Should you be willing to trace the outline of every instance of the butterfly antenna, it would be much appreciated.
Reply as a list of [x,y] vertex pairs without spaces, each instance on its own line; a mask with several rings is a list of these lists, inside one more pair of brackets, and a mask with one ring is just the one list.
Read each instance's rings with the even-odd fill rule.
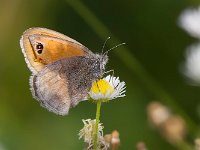
[[119,44],[107,50],[104,54],[105,55],[110,51],[118,47],[126,44],[127,43],[122,43],[120,44]]
[[102,49],[101,54],[103,54],[103,51],[107,42],[110,38],[111,37],[107,37],[107,38],[104,43]]

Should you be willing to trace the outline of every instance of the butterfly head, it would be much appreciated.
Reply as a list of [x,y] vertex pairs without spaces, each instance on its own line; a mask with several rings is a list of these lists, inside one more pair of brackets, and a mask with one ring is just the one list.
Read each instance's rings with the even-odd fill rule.
[[97,77],[95,78],[100,78],[104,75],[105,69],[105,67],[108,61],[108,56],[106,55],[99,54],[95,54],[92,60],[93,60],[92,62],[93,64],[91,65],[92,69],[93,75]]
[[108,61],[108,55],[106,54],[102,54],[104,55],[99,55],[100,69],[101,70],[104,72],[105,72],[105,67]]

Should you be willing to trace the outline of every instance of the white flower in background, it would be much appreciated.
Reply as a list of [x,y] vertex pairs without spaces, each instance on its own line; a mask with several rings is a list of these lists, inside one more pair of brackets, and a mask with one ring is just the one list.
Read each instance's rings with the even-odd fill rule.
[[[96,119],[93,120],[89,119],[85,119],[87,120],[82,120],[84,124],[84,127],[80,130],[79,135],[79,139],[83,138],[85,143],[89,144],[87,146],[87,148],[88,150],[92,150],[94,145],[94,136],[96,123]],[[108,148],[108,146],[105,141],[103,135],[103,128],[102,123],[99,123],[98,126],[98,134],[97,132],[98,139],[98,143],[97,141],[98,145],[97,144],[98,148],[98,149],[105,150],[109,149]]]
[[[186,52],[186,61],[183,68],[183,72],[192,82],[192,84],[200,85],[200,43],[198,44],[196,44],[189,47]],[[187,31],[190,35],[199,39],[200,41],[200,5],[198,8],[194,9],[188,9],[184,11],[181,15],[179,19],[179,23],[181,27]]]
[[183,72],[184,72],[185,75],[192,81],[193,81],[194,84],[199,84],[200,86],[200,42],[199,44],[193,45],[188,48],[186,52],[186,60]]
[[94,100],[104,100],[102,101],[111,100],[120,97],[124,97],[125,95],[125,82],[120,82],[119,77],[115,77],[108,75],[108,76],[93,83],[92,87],[89,93],[89,96]]
[[188,9],[184,11],[181,15],[179,19],[179,23],[181,27],[185,30],[192,36],[200,39],[200,7],[196,9]]

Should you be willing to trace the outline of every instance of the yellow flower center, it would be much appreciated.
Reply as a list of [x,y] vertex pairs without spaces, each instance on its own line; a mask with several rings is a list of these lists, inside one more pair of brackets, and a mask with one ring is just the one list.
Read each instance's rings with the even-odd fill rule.
[[93,93],[98,94],[96,93],[101,93],[105,95],[108,91],[111,93],[113,93],[114,89],[113,86],[110,85],[109,82],[103,79],[102,79],[98,80],[98,81],[93,83],[91,90]]

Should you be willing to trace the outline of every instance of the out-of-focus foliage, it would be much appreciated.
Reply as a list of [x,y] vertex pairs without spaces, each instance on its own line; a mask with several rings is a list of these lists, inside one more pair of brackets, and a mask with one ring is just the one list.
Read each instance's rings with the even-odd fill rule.
[[[82,119],[95,118],[95,105],[88,102],[83,102],[71,110],[68,116],[62,117],[51,113],[39,106],[38,102],[33,99],[30,93],[28,79],[31,74],[26,65],[19,44],[20,37],[26,28],[35,27],[46,27],[63,33],[75,39],[83,44],[93,51],[100,52],[103,42],[84,20],[69,6],[66,0],[35,0],[31,1],[23,0],[1,0],[0,3],[0,146],[2,150],[78,150],[83,149],[84,143],[78,139],[78,133],[82,126]],[[188,7],[198,5],[197,1],[171,0],[145,0],[141,1],[131,0],[91,1],[87,0],[82,2],[98,17],[114,36],[126,43],[127,47],[152,78],[174,99],[176,104],[184,113],[188,115],[193,122],[197,124],[200,117],[198,113],[200,91],[199,87],[193,87],[187,84],[180,72],[180,65],[184,60],[184,55],[186,46],[195,41],[177,26],[177,19],[182,10]],[[137,141],[144,141],[149,149],[173,150],[175,148],[162,138],[157,131],[152,129],[149,125],[146,114],[146,105],[153,100],[157,100],[165,102],[165,97],[159,100],[156,94],[151,92],[151,85],[146,86],[146,82],[132,72],[119,58],[114,51],[120,51],[120,47],[109,53],[109,60],[108,69],[115,69],[115,76],[120,76],[120,79],[126,82],[127,88],[126,97],[103,105],[101,115],[101,121],[105,127],[104,133],[109,133],[115,129],[119,131],[121,142],[120,150],[135,149]],[[176,113],[180,113],[178,109]]]

